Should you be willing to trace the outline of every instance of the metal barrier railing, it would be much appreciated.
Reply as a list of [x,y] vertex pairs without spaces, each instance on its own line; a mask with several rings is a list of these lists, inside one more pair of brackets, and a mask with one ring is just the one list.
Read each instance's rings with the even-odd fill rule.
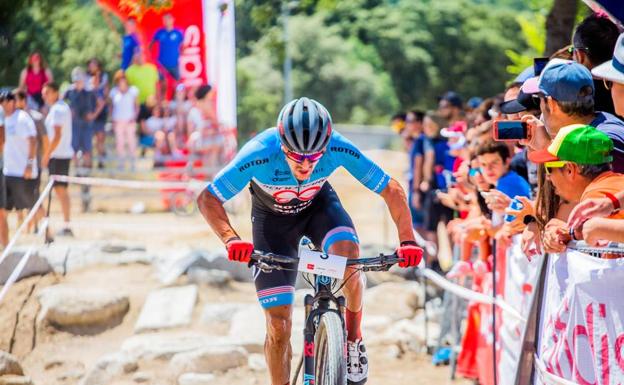
[[590,246],[586,242],[582,241],[573,241],[568,244],[567,248],[588,254],[594,257],[601,258],[609,259],[618,258],[624,257],[624,244],[615,242],[609,242],[606,246],[602,247]]

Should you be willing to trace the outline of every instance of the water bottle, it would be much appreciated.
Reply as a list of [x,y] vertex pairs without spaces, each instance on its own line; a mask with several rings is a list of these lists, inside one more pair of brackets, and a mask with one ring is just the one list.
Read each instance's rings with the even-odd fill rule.
[[[514,210],[520,210],[524,207],[522,203],[519,199],[515,198],[514,198],[510,204],[509,207]],[[516,215],[506,214],[503,220],[507,223],[514,221],[516,219]]]

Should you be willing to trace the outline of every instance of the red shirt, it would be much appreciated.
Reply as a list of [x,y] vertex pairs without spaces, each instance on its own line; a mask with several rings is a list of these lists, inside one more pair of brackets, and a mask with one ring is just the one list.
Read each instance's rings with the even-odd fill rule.
[[27,89],[27,93],[30,95],[35,95],[41,93],[44,84],[49,80],[45,69],[42,68],[38,73],[36,73],[30,69],[27,69],[26,77],[25,81]]

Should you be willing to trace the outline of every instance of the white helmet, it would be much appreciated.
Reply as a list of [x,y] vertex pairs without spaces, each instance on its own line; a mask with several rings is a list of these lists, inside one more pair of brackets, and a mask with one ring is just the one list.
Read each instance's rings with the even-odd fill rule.
[[282,144],[288,149],[295,152],[304,154],[318,152],[324,150],[328,143],[331,135],[332,127],[331,116],[324,106],[315,100],[304,97],[294,100],[285,105],[282,109],[278,117],[277,124]]

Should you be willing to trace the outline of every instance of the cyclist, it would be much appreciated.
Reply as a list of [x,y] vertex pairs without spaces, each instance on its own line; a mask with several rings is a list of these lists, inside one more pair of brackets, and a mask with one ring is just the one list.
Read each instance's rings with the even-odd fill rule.
[[[353,223],[327,179],[334,170],[342,166],[364,185],[384,198],[398,230],[400,245],[396,253],[403,261],[401,267],[416,266],[422,258],[422,249],[417,246],[413,235],[411,217],[405,194],[401,186],[347,139],[332,129],[331,117],[327,110],[317,101],[303,97],[285,105],[279,115],[276,128],[269,128],[246,143],[234,159],[224,168],[198,197],[199,209],[214,231],[225,244],[230,261],[248,262],[254,249],[283,255],[296,256],[301,238],[305,236],[327,253],[353,258],[359,257],[358,239]],[[292,353],[290,343],[292,309],[296,271],[275,271],[265,273],[254,268],[253,273],[259,301],[265,311],[267,330],[265,354],[273,385],[289,384],[290,366]],[[365,275],[356,271],[343,288],[347,306],[345,318],[348,344],[347,375],[350,384],[364,384],[368,374],[368,361],[360,330]],[[241,239],[231,225],[222,204],[240,191],[249,183],[252,196],[252,221],[253,243]],[[354,271],[350,269],[344,273],[348,278]]]

